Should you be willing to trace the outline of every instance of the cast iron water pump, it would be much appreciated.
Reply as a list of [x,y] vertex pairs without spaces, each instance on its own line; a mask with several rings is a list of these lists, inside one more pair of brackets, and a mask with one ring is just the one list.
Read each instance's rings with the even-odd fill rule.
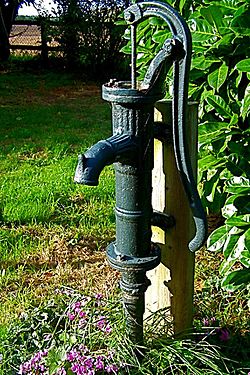
[[[201,204],[192,170],[186,143],[185,126],[189,66],[190,62],[191,39],[189,31],[184,21],[173,8],[166,4],[154,1],[146,1],[132,5],[124,11],[126,21],[131,25],[131,43],[132,47],[131,62],[131,82],[111,80],[102,87],[102,97],[112,104],[112,114],[113,134],[110,138],[100,141],[89,149],[84,155],[80,155],[75,175],[75,181],[80,184],[97,185],[99,176],[102,170],[106,165],[114,163],[116,178],[116,241],[107,247],[107,255],[109,263],[113,267],[121,272],[120,286],[123,291],[123,300],[126,313],[128,330],[131,340],[135,343],[141,343],[143,339],[143,315],[145,307],[144,298],[149,282],[146,276],[146,271],[154,268],[161,262],[160,250],[156,244],[151,243],[151,225],[153,224],[165,229],[174,225],[174,219],[158,212],[153,212],[151,201],[152,185],[151,178],[153,166],[153,139],[161,137],[154,123],[153,115],[155,102],[164,97],[164,82],[168,71],[173,65],[174,71],[173,102],[173,137],[177,166],[191,207],[196,228],[196,235],[189,244],[189,248],[192,252],[201,247],[206,237],[206,218]],[[166,40],[162,48],[152,61],[142,82],[136,82],[136,27],[139,22],[150,16],[160,17],[167,23],[172,34],[171,38]]]

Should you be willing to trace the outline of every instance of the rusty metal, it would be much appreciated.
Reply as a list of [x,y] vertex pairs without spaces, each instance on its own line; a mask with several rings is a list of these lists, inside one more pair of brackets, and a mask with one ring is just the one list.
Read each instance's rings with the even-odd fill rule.
[[[153,165],[153,139],[156,137],[163,140],[166,135],[169,143],[170,135],[161,131],[154,124],[153,114],[155,102],[164,97],[165,91],[164,83],[168,70],[174,65],[173,122],[173,139],[177,164],[193,213],[196,227],[196,235],[189,245],[190,250],[194,251],[202,245],[206,236],[206,219],[201,204],[191,166],[186,142],[185,125],[188,82],[188,74],[190,65],[191,43],[190,33],[184,21],[173,8],[164,3],[147,1],[130,6],[124,13],[125,18],[132,28],[131,35],[132,54],[131,63],[131,82],[112,80],[103,86],[102,91],[103,98],[111,103],[112,111],[113,137],[100,141],[89,149],[84,155],[80,155],[75,177],[76,182],[89,185],[97,185],[99,176],[105,165],[115,163],[116,185],[116,241],[108,246],[107,251],[108,260],[112,267],[121,272],[120,286],[123,291],[123,298],[129,335],[132,341],[137,344],[143,342],[143,329],[144,295],[149,283],[145,272],[154,268],[160,263],[160,251],[157,245],[151,243],[151,225],[156,225],[165,230],[174,225],[174,218],[152,210],[151,200],[152,186],[151,177]],[[167,22],[173,37],[166,40],[162,48],[152,61],[142,82],[136,82],[136,27],[140,21],[152,16],[159,17]]]

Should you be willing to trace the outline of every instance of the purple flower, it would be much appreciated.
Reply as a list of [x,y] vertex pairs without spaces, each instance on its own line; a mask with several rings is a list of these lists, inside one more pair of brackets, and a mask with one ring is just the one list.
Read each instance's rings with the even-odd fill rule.
[[79,352],[74,349],[72,350],[68,353],[67,353],[66,357],[69,362],[72,362],[79,357]]
[[101,330],[103,329],[106,324],[106,317],[104,316],[99,316],[98,320],[96,324],[97,327]]
[[68,312],[67,315],[70,321],[73,321],[75,319],[75,315],[72,313]]
[[112,331],[112,329],[109,323],[108,322],[105,328],[105,333],[110,334]]
[[84,364],[86,368],[90,370],[93,369],[93,362],[94,362],[93,358],[89,356],[90,357],[88,357],[84,360]]
[[95,363],[95,366],[96,370],[103,370],[104,368],[104,357],[102,356],[97,356]]
[[203,325],[206,327],[210,326],[209,325],[209,320],[206,318],[204,318],[203,321]]
[[103,294],[99,293],[96,293],[95,296],[96,299],[99,300],[103,298]]
[[112,373],[117,374],[119,369],[118,368],[116,365],[112,364],[111,365],[107,365],[105,368],[106,372],[108,373]]
[[86,312],[82,310],[80,310],[79,313],[79,317],[82,318],[86,318],[87,316]]
[[76,302],[72,305],[73,309],[80,308],[81,307],[81,303],[82,302],[78,301]]
[[71,368],[72,372],[77,373],[77,375],[80,374],[80,368],[79,364],[75,363],[74,363]]
[[219,339],[224,342],[228,341],[230,339],[230,335],[228,330],[225,328],[220,328],[218,331],[219,335]]

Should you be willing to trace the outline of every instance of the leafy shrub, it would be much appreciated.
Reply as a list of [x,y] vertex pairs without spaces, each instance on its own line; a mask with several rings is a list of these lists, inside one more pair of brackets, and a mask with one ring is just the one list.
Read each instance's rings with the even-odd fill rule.
[[[199,123],[199,183],[202,200],[208,213],[223,214],[226,220],[225,226],[212,234],[209,243],[210,249],[223,250],[225,261],[222,265],[221,272],[223,279],[222,285],[231,289],[245,287],[249,281],[249,265],[250,253],[249,230],[250,226],[249,196],[250,168],[249,162],[250,156],[250,57],[250,28],[249,24],[250,10],[249,0],[200,0],[196,1],[184,0],[170,0],[165,2],[173,6],[182,13],[188,23],[192,33],[193,47],[193,56],[190,77],[189,95],[191,100],[200,100]],[[160,19],[152,18],[142,22],[137,33],[139,57],[137,63],[140,78],[144,75],[149,62],[169,36],[165,24]],[[130,41],[123,49],[123,53],[130,53]],[[167,78],[168,87],[171,87],[172,79],[171,73]],[[125,38],[129,40],[129,30],[125,34]],[[229,205],[234,205],[233,211],[228,209]],[[240,190],[239,181],[245,185]],[[223,234],[223,239],[218,238]]]

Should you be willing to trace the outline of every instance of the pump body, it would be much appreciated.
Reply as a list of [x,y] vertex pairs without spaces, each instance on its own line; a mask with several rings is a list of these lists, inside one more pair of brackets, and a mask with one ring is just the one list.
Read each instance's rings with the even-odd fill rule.
[[[144,295],[149,283],[145,273],[160,263],[160,251],[157,245],[151,243],[151,224],[159,226],[165,230],[174,224],[174,219],[158,212],[153,214],[151,201],[152,185],[151,178],[154,160],[153,149],[153,141],[157,134],[157,127],[154,123],[154,103],[165,96],[164,83],[167,72],[173,64],[174,68],[173,125],[175,151],[177,164],[194,216],[196,227],[196,236],[190,243],[190,250],[194,251],[202,245],[206,236],[206,218],[201,205],[192,171],[185,139],[185,111],[187,100],[188,74],[190,59],[191,40],[189,31],[183,19],[167,4],[153,1],[134,4],[125,11],[125,18],[132,28],[132,73],[131,82],[120,82],[113,80],[102,86],[102,98],[111,103],[112,115],[113,135],[106,140],[100,141],[89,149],[84,155],[80,155],[75,175],[75,182],[90,185],[97,185],[99,176],[105,165],[114,163],[116,179],[116,241],[108,246],[107,255],[110,265],[121,272],[121,279],[120,284],[123,294],[124,305],[127,318],[127,326],[130,339],[137,344],[143,342],[143,329]],[[172,33],[172,39],[167,39],[162,48],[151,62],[143,82],[136,82],[135,69],[136,42],[134,29],[140,21],[149,16],[157,16],[166,21]]]

